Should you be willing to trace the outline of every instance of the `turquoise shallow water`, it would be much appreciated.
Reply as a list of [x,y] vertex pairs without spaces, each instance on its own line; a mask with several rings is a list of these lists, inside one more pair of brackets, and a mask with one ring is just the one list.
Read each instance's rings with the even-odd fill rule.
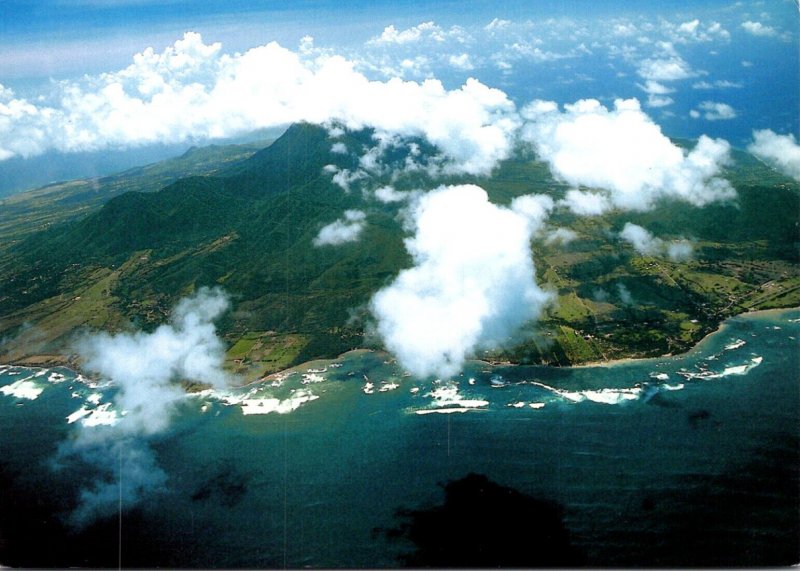
[[[560,504],[573,546],[583,551],[589,564],[606,566],[784,564],[798,561],[798,422],[800,418],[800,310],[735,318],[687,355],[594,368],[492,367],[473,362],[456,380],[414,380],[379,353],[358,353],[303,369],[275,386],[263,384],[229,394],[186,397],[167,431],[146,440],[158,468],[167,475],[165,486],[147,492],[135,506],[77,531],[63,524],[84,489],[99,477],[95,466],[71,461],[54,470],[57,451],[82,431],[109,429],[81,425],[105,418],[92,412],[113,400],[114,387],[89,388],[66,369],[45,372],[7,367],[0,378],[0,428],[3,498],[0,514],[0,563],[31,565],[54,564],[207,567],[393,567],[415,544],[377,530],[399,526],[398,509],[430,508],[443,502],[441,483],[477,473],[521,493]],[[83,407],[90,412],[69,425],[66,417]],[[53,372],[64,375],[64,382],[48,381]]]

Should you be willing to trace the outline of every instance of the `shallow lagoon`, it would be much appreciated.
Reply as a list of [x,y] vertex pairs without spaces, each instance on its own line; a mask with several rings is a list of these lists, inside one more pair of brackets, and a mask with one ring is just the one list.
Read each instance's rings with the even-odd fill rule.
[[414,550],[413,543],[378,530],[400,526],[397,509],[429,508],[442,503],[441,483],[476,473],[525,494],[560,504],[572,543],[592,565],[785,564],[798,560],[798,420],[800,416],[800,310],[737,317],[686,355],[595,368],[491,367],[475,361],[456,380],[418,380],[407,376],[383,354],[358,351],[335,361],[313,363],[290,375],[223,394],[188,395],[168,431],[148,441],[168,479],[164,488],[146,495],[136,507],[75,532],[61,523],[95,475],[90,466],[71,465],[53,470],[57,448],[80,430],[103,430],[114,421],[113,386],[91,386],[70,371],[6,368],[0,375],[0,447],[4,498],[0,519],[0,563],[42,565],[50,558],[58,564],[209,567],[397,567],[397,555]]

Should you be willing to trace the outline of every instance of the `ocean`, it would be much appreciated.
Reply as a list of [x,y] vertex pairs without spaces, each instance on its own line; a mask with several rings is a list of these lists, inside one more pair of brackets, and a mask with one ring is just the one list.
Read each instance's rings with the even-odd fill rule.
[[[188,567],[211,568],[385,567],[438,565],[567,566],[738,566],[785,565],[800,562],[800,351],[800,309],[737,316],[687,354],[594,367],[493,366],[472,361],[457,379],[414,379],[383,353],[361,351],[303,366],[268,382],[222,393],[206,392],[185,397],[175,408],[168,429],[146,436],[110,437],[123,412],[115,409],[113,386],[94,383],[68,370],[0,366],[0,564],[19,566]],[[68,452],[83,440],[101,435],[91,457]],[[76,524],[75,513],[92,500],[106,506]],[[110,491],[110,497],[87,494],[92,489]]]

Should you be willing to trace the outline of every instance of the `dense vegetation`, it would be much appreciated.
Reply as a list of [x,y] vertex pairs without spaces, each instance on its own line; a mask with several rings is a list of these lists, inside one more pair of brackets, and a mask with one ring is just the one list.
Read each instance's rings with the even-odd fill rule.
[[[195,177],[168,163],[126,175],[128,187],[118,181],[108,193],[35,191],[3,203],[0,218],[0,332],[8,340],[0,348],[0,361],[65,360],[74,331],[87,326],[115,331],[132,326],[151,328],[163,322],[176,300],[202,286],[222,285],[233,298],[235,309],[219,325],[229,344],[230,366],[251,377],[312,358],[335,355],[347,349],[376,343],[365,335],[369,319],[365,307],[372,294],[410,264],[397,205],[385,205],[335,186],[322,167],[355,168],[354,156],[334,153],[325,129],[298,124],[264,150],[221,147],[192,151],[204,157]],[[481,357],[563,365],[626,356],[654,355],[685,350],[729,315],[751,309],[797,305],[800,301],[798,266],[799,186],[744,153],[736,153],[736,164],[725,174],[738,190],[739,202],[698,208],[668,202],[649,213],[612,213],[603,217],[579,218],[558,210],[549,223],[575,230],[579,238],[567,245],[535,240],[534,253],[539,281],[558,293],[558,301],[518,344],[505,352]],[[521,155],[502,164],[490,179],[475,179],[498,204],[529,192],[545,192],[559,199],[565,190],[534,157]],[[665,239],[684,237],[695,240],[695,260],[680,263],[639,255],[614,236],[629,220]],[[337,219],[349,207],[368,210],[368,224],[359,242],[332,247],[316,247],[311,243],[321,227]],[[369,132],[349,133],[344,141],[351,150],[370,144]],[[157,192],[117,192],[121,188],[149,191],[165,177],[168,184]],[[399,181],[410,188],[419,180]]]

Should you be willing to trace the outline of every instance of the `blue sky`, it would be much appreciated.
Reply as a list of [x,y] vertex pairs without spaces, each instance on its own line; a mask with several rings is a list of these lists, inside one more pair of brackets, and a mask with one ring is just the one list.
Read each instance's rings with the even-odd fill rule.
[[[0,158],[32,156],[45,151],[94,150],[152,143],[153,137],[128,141],[123,133],[97,135],[95,126],[73,127],[88,111],[63,108],[66,93],[73,93],[73,103],[90,100],[112,81],[126,85],[125,96],[142,98],[128,82],[134,55],[148,48],[161,55],[190,31],[199,33],[204,46],[221,44],[202,69],[194,69],[192,79],[210,87],[211,77],[201,73],[217,73],[222,58],[276,41],[311,66],[317,57],[342,56],[366,79],[385,82],[394,77],[417,83],[437,78],[447,90],[457,90],[471,76],[488,87],[500,89],[519,108],[538,98],[562,105],[590,97],[609,107],[616,98],[638,98],[644,111],[670,136],[696,138],[703,134],[724,138],[740,148],[750,143],[754,129],[771,129],[780,134],[798,134],[799,95],[798,10],[795,0],[630,2],[592,1],[551,2],[485,1],[429,3],[409,0],[378,2],[328,0],[297,2],[146,0],[14,0],[3,2],[4,16],[0,22],[0,101],[12,126],[0,127]],[[43,136],[48,136],[62,143],[3,146],[3,139]],[[64,117],[67,132],[32,121],[33,114]],[[203,125],[194,137],[242,134],[225,127]],[[170,131],[164,143],[183,142],[188,135]]]

